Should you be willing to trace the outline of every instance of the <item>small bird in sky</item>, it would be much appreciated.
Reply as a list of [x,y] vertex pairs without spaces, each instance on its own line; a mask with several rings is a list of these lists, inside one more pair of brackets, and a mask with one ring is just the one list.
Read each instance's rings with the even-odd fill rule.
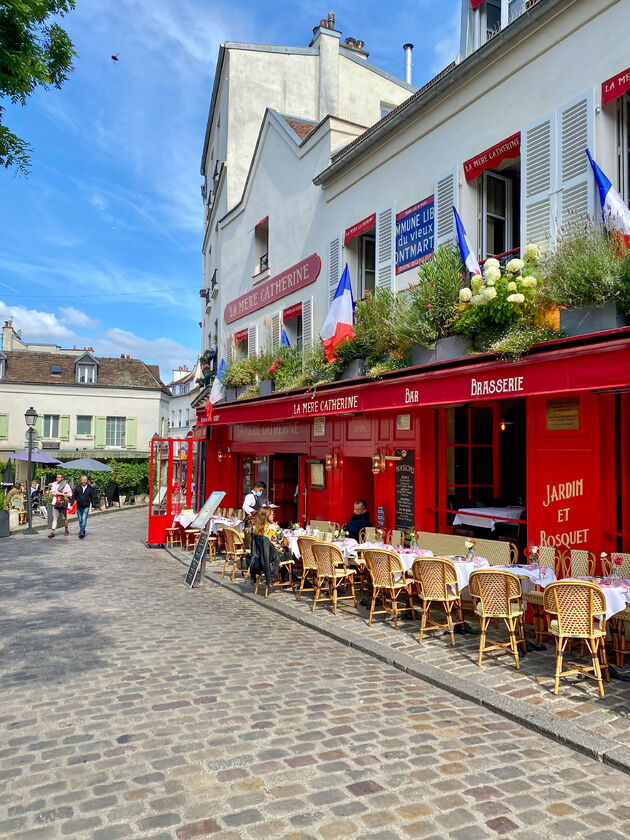
[[111,58],[114,62],[118,62],[119,58],[118,59],[119,54],[118,53],[114,55],[111,55]]

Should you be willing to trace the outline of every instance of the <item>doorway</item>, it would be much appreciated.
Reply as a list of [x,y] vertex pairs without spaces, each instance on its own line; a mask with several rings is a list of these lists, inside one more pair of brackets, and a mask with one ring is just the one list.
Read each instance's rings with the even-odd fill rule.
[[296,522],[298,518],[299,470],[299,456],[294,454],[275,454],[271,460],[270,469],[270,485],[269,500],[277,506],[275,518],[278,523],[285,526],[289,523]]

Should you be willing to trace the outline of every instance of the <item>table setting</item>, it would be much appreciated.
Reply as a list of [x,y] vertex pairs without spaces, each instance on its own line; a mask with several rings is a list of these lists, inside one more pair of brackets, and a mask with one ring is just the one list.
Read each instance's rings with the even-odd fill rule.
[[536,564],[519,564],[515,565],[502,565],[492,566],[496,570],[506,571],[516,575],[521,580],[521,590],[524,595],[529,593],[537,586],[544,588],[549,584],[557,580],[556,576],[553,570],[545,566],[540,566]]

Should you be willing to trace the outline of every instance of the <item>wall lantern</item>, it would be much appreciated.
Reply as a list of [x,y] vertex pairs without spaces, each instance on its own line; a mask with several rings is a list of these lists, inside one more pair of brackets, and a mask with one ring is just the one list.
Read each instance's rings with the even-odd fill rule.
[[335,468],[336,468],[338,463],[337,454],[332,452],[325,455],[325,470],[330,471]]
[[230,455],[230,451],[229,447],[228,447],[225,452],[220,448],[218,449],[217,456],[217,461],[220,463],[224,461]]
[[386,466],[385,461],[385,456],[379,453],[375,453],[372,457],[372,472],[376,475],[384,471]]
[[507,427],[511,425],[512,425],[512,421],[506,421],[505,419],[501,419],[500,422],[499,426],[501,431],[506,431]]

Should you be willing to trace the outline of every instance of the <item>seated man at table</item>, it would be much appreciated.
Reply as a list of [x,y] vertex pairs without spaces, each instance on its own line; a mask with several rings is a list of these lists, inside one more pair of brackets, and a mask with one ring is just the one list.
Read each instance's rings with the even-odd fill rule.
[[357,499],[354,504],[354,513],[347,523],[343,527],[348,533],[349,537],[358,541],[360,532],[363,528],[372,526],[370,519],[366,501],[362,499]]

